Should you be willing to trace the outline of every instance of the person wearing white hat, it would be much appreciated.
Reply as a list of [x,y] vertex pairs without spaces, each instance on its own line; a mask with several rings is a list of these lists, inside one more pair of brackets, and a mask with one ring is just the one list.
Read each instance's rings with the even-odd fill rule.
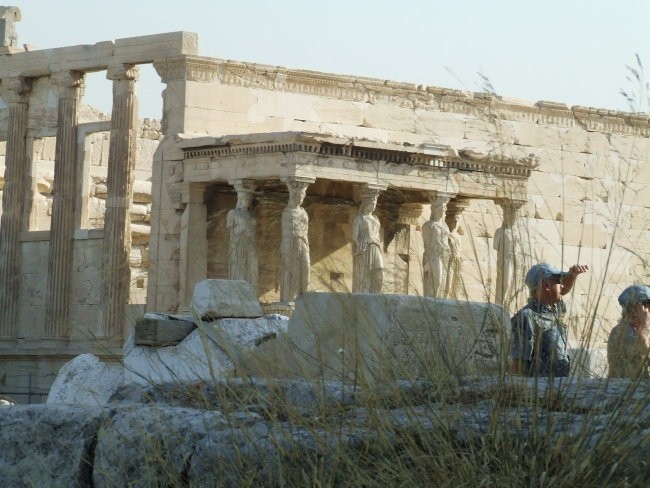
[[512,338],[510,354],[512,360],[510,370],[512,374],[531,376],[548,376],[559,377],[568,376],[570,369],[570,359],[567,353],[567,333],[562,321],[566,308],[562,299],[572,288],[578,275],[587,271],[590,266],[578,264],[571,266],[568,272],[564,272],[546,263],[533,265],[526,275],[525,282],[530,292],[529,302],[511,318]]
[[607,346],[608,372],[608,377],[650,378],[648,359],[650,351],[650,287],[639,284],[627,287],[617,299],[622,308],[622,316],[619,322],[610,332]]

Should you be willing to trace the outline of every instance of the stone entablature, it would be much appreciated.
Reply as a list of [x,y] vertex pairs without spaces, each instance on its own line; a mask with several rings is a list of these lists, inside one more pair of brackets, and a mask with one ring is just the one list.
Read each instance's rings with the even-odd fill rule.
[[[533,155],[513,160],[500,155],[482,155],[469,151],[458,152],[449,147],[427,145],[412,147],[367,140],[347,139],[325,134],[285,132],[226,136],[221,138],[207,138],[189,139],[178,144],[184,152],[184,181],[189,183],[212,181],[226,181],[238,178],[281,178],[291,176],[303,176],[359,183],[376,183],[388,186],[427,191],[453,191],[458,194],[475,198],[493,198],[526,199],[526,181],[537,164]],[[486,184],[482,176],[485,172],[498,178],[490,185]]]
[[344,100],[374,103],[385,98],[400,107],[510,119],[568,127],[582,127],[589,131],[607,131],[613,133],[648,137],[650,133],[650,121],[647,115],[591,107],[575,106],[549,101],[528,102],[489,94],[385,80],[286,68],[282,67],[190,55],[183,55],[154,63],[163,80],[215,81],[221,84],[250,88],[315,95]]

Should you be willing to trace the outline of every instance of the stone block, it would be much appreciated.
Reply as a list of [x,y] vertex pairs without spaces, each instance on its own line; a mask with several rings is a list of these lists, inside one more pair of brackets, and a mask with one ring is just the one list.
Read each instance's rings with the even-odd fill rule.
[[[344,125],[359,126],[363,125],[365,104],[353,101],[315,98],[312,103],[312,111],[315,121],[333,123]],[[294,119],[301,117],[293,116]]]
[[142,36],[116,39],[114,45],[113,56],[120,59],[123,63],[150,63],[156,60],[183,54],[190,55],[198,55],[198,37],[197,33],[178,31],[180,32],[174,32]]
[[579,128],[567,128],[561,132],[561,151],[594,154],[601,154],[605,155],[609,153],[610,145],[607,135],[597,132],[592,132]]
[[604,249],[608,246],[610,237],[603,229],[602,225],[595,224],[582,224],[568,223],[562,227],[563,243],[570,246],[577,246],[587,248],[595,248]]
[[[280,116],[285,113],[280,109],[283,103],[290,103],[295,98],[304,97],[300,95],[292,95],[268,91],[246,89],[242,87],[201,83],[187,83],[186,100],[187,107],[197,108],[202,110],[244,114],[254,111],[259,115],[270,116]],[[275,101],[282,100],[273,111],[270,106],[268,109],[260,108],[258,104],[267,105],[273,105],[269,100]],[[255,95],[259,95],[260,99]]]
[[123,367],[118,363],[103,363],[95,356],[91,354],[82,354],[65,364],[59,371],[50,389],[46,404],[59,404],[101,406],[106,405],[111,396],[124,382]]
[[391,104],[386,104],[379,103],[375,104],[367,104],[363,113],[364,119],[362,124],[364,127],[386,129],[410,132],[415,132],[415,115],[413,109],[404,108]]
[[611,147],[611,151],[624,159],[642,160],[647,159],[650,152],[650,139],[621,134],[610,134],[609,136]]
[[489,119],[469,118],[466,124],[465,129],[464,138],[474,141],[488,141],[495,144],[511,144],[515,143],[516,136],[513,122],[496,118]]
[[169,318],[163,318],[156,316],[152,317],[151,314],[147,314],[143,317],[136,319],[134,334],[134,344],[137,346],[153,346],[160,347],[176,345],[182,341],[196,326],[192,321]]
[[546,149],[560,150],[561,146],[561,128],[553,126],[547,126],[530,123],[512,121],[514,133],[514,143],[518,145],[536,147],[542,147]]
[[477,372],[486,373],[500,371],[506,359],[508,325],[509,321],[507,312],[499,306],[485,303],[457,301],[402,295],[331,293],[306,292],[299,297],[288,325],[288,336],[301,376],[351,380],[374,385],[389,377],[410,379],[432,375],[442,376]]
[[208,320],[227,317],[261,317],[263,313],[254,289],[247,281],[239,280],[226,280],[210,279],[201,281],[195,285],[194,291],[190,308],[197,318]]

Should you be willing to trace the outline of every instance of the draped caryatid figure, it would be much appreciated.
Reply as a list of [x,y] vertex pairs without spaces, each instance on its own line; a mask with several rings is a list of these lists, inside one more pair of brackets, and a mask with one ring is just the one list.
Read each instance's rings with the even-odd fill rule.
[[450,232],[449,242],[450,252],[450,258],[446,280],[445,295],[448,298],[457,300],[465,297],[463,294],[462,269],[462,247],[461,236],[459,232],[460,220],[460,214],[469,204],[469,200],[464,198],[456,197],[447,202],[445,220]]
[[422,232],[424,248],[423,263],[423,291],[425,296],[440,298],[446,298],[449,270],[452,253],[450,242],[452,235],[444,219],[447,203],[451,199],[449,195],[433,192],[431,196],[431,213],[430,220],[423,225]]
[[522,294],[523,284],[523,276],[530,266],[527,261],[521,233],[517,225],[517,211],[523,202],[504,200],[496,202],[503,207],[503,222],[501,227],[497,229],[494,235],[493,247],[497,252],[497,278],[495,298],[496,303],[502,304],[507,308],[517,308],[518,295]]
[[258,261],[256,239],[256,219],[251,209],[254,189],[250,184],[236,183],[235,187],[237,191],[237,206],[228,212],[226,224],[230,234],[228,255],[229,261],[229,279],[234,280],[247,280],[256,290],[258,279]]
[[383,257],[381,243],[381,226],[379,220],[373,213],[377,203],[378,191],[365,190],[361,197],[362,198],[358,214],[353,221],[353,239],[352,243],[353,253],[353,292],[368,293],[381,293],[383,280]]
[[280,302],[294,302],[297,296],[308,289],[310,278],[310,253],[308,237],[308,227],[309,221],[307,213],[301,205],[305,197],[307,185],[312,181],[299,181],[292,179],[285,181],[289,190],[289,198],[287,206],[282,213],[282,236],[280,254],[281,281],[280,286]]

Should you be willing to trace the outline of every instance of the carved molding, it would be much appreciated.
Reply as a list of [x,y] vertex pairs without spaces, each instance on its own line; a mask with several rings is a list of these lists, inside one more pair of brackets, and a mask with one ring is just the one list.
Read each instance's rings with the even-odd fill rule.
[[397,147],[393,149],[366,146],[363,141],[352,141],[338,143],[319,140],[310,140],[309,135],[305,135],[302,141],[298,135],[294,140],[238,143],[217,143],[213,146],[197,148],[184,148],[184,160],[203,159],[215,159],[236,156],[250,156],[273,153],[294,153],[299,152],[325,156],[344,157],[367,161],[377,161],[401,165],[417,165],[438,168],[442,170],[453,170],[491,173],[515,179],[527,179],[538,164],[537,158],[532,155],[520,158],[510,158],[496,154],[481,154],[470,151],[461,151],[459,155],[452,151],[431,152],[427,147],[421,152],[404,151]]
[[217,60],[209,58],[187,55],[183,55],[153,62],[153,65],[161,79],[163,83],[167,83],[179,81],[186,81],[209,82],[213,81],[217,75]]
[[32,88],[32,81],[30,78],[20,77],[10,77],[2,79],[0,87],[0,93],[3,99],[7,103],[26,103],[28,100],[28,95]]

